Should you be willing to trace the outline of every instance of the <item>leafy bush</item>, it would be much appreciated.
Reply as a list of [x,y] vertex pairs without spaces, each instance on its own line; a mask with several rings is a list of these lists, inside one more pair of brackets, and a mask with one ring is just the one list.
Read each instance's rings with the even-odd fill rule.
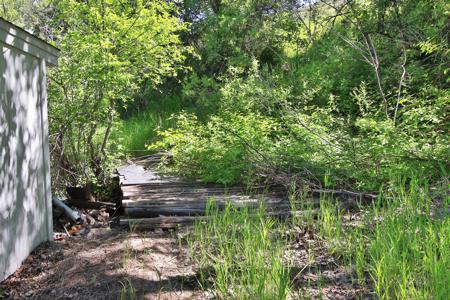
[[56,188],[93,182],[103,183],[109,177],[116,155],[111,150],[109,140],[114,127],[118,124],[118,108],[128,102],[133,100],[132,96],[145,82],[155,86],[160,85],[165,77],[176,76],[178,72],[185,70],[184,66],[180,65],[191,48],[182,44],[179,33],[187,30],[187,25],[174,16],[177,7],[164,1],[136,1],[125,5],[114,0],[84,2],[67,0],[54,3],[53,29],[58,33],[55,37],[61,50],[59,65],[48,75],[52,79],[49,88],[49,111],[54,184]]
[[181,97],[175,95],[171,95],[164,98],[155,100],[147,100],[146,108],[141,110],[129,118],[119,120],[111,135],[111,142],[110,151],[117,153],[130,154],[133,156],[138,156],[143,155],[149,152],[146,148],[147,145],[155,141],[157,137],[156,131],[170,128],[174,126],[175,120],[170,119],[171,114],[181,111],[185,107]]
[[351,95],[359,112],[360,117],[344,118],[338,113],[332,96],[328,101],[327,108],[310,105],[315,93],[292,94],[294,89],[277,84],[278,79],[267,74],[261,79],[258,68],[254,68],[253,72],[244,79],[236,72],[226,80],[220,90],[220,104],[215,114],[209,115],[203,123],[193,114],[182,114],[176,118],[176,129],[158,133],[163,140],[151,147],[169,149],[173,155],[172,170],[188,176],[201,176],[204,180],[230,184],[244,181],[257,172],[270,173],[277,170],[304,176],[321,186],[325,174],[334,185],[377,191],[390,177],[405,174],[418,170],[430,180],[438,179],[448,156],[448,139],[443,130],[448,123],[443,112],[448,101],[444,96],[430,108],[416,107],[415,103],[424,103],[410,97],[411,104],[404,111],[397,124],[378,115],[379,110],[372,106],[373,101],[363,82]]
[[[199,28],[198,36],[207,40],[235,26],[246,29],[234,34],[232,40],[236,47],[230,51],[228,43],[213,43],[214,49],[201,47],[201,56],[213,53],[220,54],[220,61],[205,61],[206,66],[199,68],[184,87],[186,97],[201,106],[215,107],[207,115],[193,116],[183,115],[176,130],[160,135],[166,141],[158,145],[174,150],[174,170],[191,175],[200,174],[209,181],[232,183],[249,177],[255,173],[283,172],[294,177],[303,177],[318,185],[323,185],[325,174],[335,186],[378,191],[392,177],[418,171],[432,182],[438,180],[449,166],[448,108],[450,104],[448,88],[448,43],[446,31],[448,23],[444,13],[446,6],[442,0],[432,4],[426,1],[385,2],[373,0],[360,2],[346,2],[302,7],[296,14],[274,4],[272,14],[264,15],[264,8],[246,0],[243,10],[261,14],[260,24],[274,26],[275,32],[259,35],[259,29],[252,26],[245,27],[249,20],[236,10],[235,4],[225,3],[216,11],[213,7],[199,24],[207,24],[213,28]],[[268,63],[262,59],[261,53],[246,41],[252,38],[251,34],[255,35],[255,41],[277,58]],[[216,69],[215,74],[200,71],[209,67]],[[270,131],[260,124],[265,121],[270,123]],[[237,19],[225,20],[229,14]],[[242,59],[242,53],[249,53],[248,57]],[[225,180],[211,174],[223,175]],[[246,122],[257,118],[257,123]],[[264,137],[264,143],[255,142]],[[224,17],[223,24],[216,21]],[[260,38],[267,35],[267,42]]]
[[162,140],[151,145],[149,149],[157,149],[161,148],[168,149],[173,159],[171,170],[186,176],[199,177],[208,182],[219,182],[227,185],[243,181],[251,175],[253,162],[256,156],[248,147],[259,149],[268,148],[270,143],[269,135],[273,130],[274,122],[257,114],[244,115],[232,113],[211,117],[206,124],[200,123],[194,115],[184,113],[176,117],[177,124],[176,128],[158,132]]

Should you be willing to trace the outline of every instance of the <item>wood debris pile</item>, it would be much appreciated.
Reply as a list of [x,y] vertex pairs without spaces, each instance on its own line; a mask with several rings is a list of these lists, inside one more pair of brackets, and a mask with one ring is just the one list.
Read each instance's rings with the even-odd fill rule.
[[117,207],[115,203],[107,202],[98,202],[91,196],[87,198],[83,196],[79,197],[79,193],[72,191],[76,188],[68,188],[69,199],[62,201],[57,198],[53,200],[54,240],[62,240],[71,236],[83,236],[87,234],[91,228],[95,228],[108,226],[111,218],[117,211]]

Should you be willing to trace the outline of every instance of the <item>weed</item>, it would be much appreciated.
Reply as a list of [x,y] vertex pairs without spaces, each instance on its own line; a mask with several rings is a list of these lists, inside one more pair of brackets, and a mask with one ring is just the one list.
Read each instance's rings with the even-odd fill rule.
[[146,145],[154,141],[157,129],[167,129],[172,127],[175,125],[175,121],[169,117],[170,115],[181,110],[183,105],[180,97],[174,96],[168,96],[158,101],[151,101],[146,109],[137,113],[130,118],[126,119],[120,121],[117,127],[111,136],[112,144],[116,144],[121,149],[118,149],[134,156],[140,156],[149,153],[149,150],[147,150]]
[[209,223],[196,222],[192,235],[188,238],[188,243],[201,272],[200,277],[202,286],[214,288],[218,298],[225,299],[286,299],[291,286],[289,260],[284,258],[284,246],[287,242],[276,230],[277,222],[273,219],[265,216],[265,210],[263,204],[257,210],[246,208],[239,209],[229,204],[220,213],[214,202],[209,201],[207,207],[207,213],[210,217]]
[[342,224],[342,214],[328,201],[320,201],[319,234],[326,239],[329,249],[339,256],[344,257],[347,262],[355,271],[358,283],[363,284],[370,278],[375,292],[380,299],[396,298],[401,299],[448,299],[448,287],[450,283],[448,273],[450,266],[450,221],[448,217],[438,218],[432,218],[432,209],[433,205],[427,185],[413,178],[407,186],[405,182],[398,181],[391,192],[381,195],[377,201],[370,207],[366,217],[360,226],[344,228]]
[[120,281],[120,283],[122,286],[122,288],[120,294],[120,300],[132,300],[137,299],[136,291],[130,279],[126,278],[125,279],[124,281]]

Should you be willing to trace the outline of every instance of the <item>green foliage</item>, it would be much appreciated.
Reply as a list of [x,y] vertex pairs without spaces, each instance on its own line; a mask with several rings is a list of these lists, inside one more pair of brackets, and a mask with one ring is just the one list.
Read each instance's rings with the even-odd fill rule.
[[[369,259],[369,266],[368,270],[375,284],[375,290],[381,299],[395,298],[434,299],[445,299],[448,295],[449,278],[446,270],[450,269],[450,223],[448,217],[431,218],[431,212],[432,206],[427,194],[429,190],[418,187],[416,183],[412,183],[409,190],[400,190],[393,193],[392,204],[385,211],[379,213],[385,216],[383,221],[376,224],[376,230],[367,255]],[[443,209],[448,209],[448,203]]]
[[242,76],[245,74],[243,68],[230,67],[228,74],[225,75],[223,79],[224,84],[220,90],[221,93],[220,112],[230,112],[251,113],[256,111],[266,116],[273,116],[277,114],[277,105],[287,102],[290,96],[290,88],[279,85],[279,76],[271,76],[266,67],[261,71],[258,61],[254,60],[251,67],[247,72],[248,76]]
[[290,38],[284,28],[289,27],[290,22],[282,15],[294,10],[296,1],[289,0],[275,1],[271,0],[255,1],[251,0],[233,1],[208,1],[204,0],[192,1],[182,1],[181,17],[190,21],[193,25],[189,41],[194,44],[201,60],[190,63],[199,74],[205,74],[209,76],[215,76],[220,75],[227,71],[228,66],[248,68],[255,58],[266,64],[275,64],[280,58],[281,48],[280,43]]
[[18,26],[22,27],[31,32],[35,34],[40,35],[43,30],[44,24],[47,20],[50,12],[50,8],[53,1],[51,0],[42,0],[38,1],[24,0],[2,0],[0,4],[0,17],[8,21],[13,23]]
[[[286,183],[286,178],[298,179],[316,186],[381,191],[378,203],[366,210],[365,219],[350,228],[343,221],[347,216],[327,199],[321,199],[317,225],[311,210],[307,211],[305,224],[321,235],[332,253],[347,261],[354,270],[357,283],[369,283],[380,299],[448,299],[449,244],[448,197],[450,105],[449,2],[445,0],[372,0],[344,1],[246,0],[122,1],[114,0],[74,1],[11,1],[3,0],[0,15],[56,43],[62,49],[59,67],[49,73],[49,112],[54,183],[59,186],[106,180],[118,157],[133,150],[164,149],[171,153],[164,166],[170,172],[228,185],[268,178]],[[206,268],[201,282],[209,289],[211,283],[219,298],[285,299],[290,288],[289,262],[283,261],[283,237],[268,234],[277,228],[274,220],[264,217],[261,211],[238,210],[230,206],[221,215],[214,206],[209,206],[210,223],[197,223],[190,244],[199,265]],[[124,284],[124,297],[135,292],[133,288]],[[417,181],[417,177],[430,182],[432,189]],[[164,93],[162,97],[152,93],[157,87]],[[393,182],[391,178],[404,178],[404,182]],[[139,111],[133,117],[126,114],[131,111]],[[429,194],[441,197],[433,202]],[[293,224],[302,225],[301,216]]]
[[[385,2],[374,1],[330,1],[312,6],[284,2],[279,6],[272,1],[265,1],[260,7],[253,1],[238,1],[240,6],[224,1],[206,10],[204,3],[194,7],[198,10],[205,10],[204,18],[194,22],[195,34],[194,40],[205,42],[199,49],[203,62],[202,68],[192,63],[196,72],[183,84],[184,99],[199,106],[211,108],[199,116],[183,115],[176,129],[159,135],[167,141],[154,146],[174,150],[173,170],[183,174],[200,175],[210,181],[230,183],[245,179],[256,173],[269,173],[280,170],[293,176],[306,177],[315,184],[322,185],[326,173],[334,186],[371,190],[377,190],[393,176],[408,174],[412,171],[418,171],[433,182],[442,177],[441,168],[447,169],[449,164],[448,110],[450,96],[448,92],[448,42],[445,37],[449,19],[444,15],[448,8],[444,1],[437,1],[432,4],[426,1]],[[263,60],[262,49],[271,48],[274,60]],[[270,130],[259,121],[255,124],[250,123],[256,118],[270,123]],[[290,5],[299,5],[298,11],[287,9]],[[224,41],[222,35],[225,31],[230,38]],[[253,18],[250,26],[249,11]],[[261,33],[262,28],[272,29]],[[221,153],[216,161],[214,154]],[[230,42],[236,47],[228,48]],[[253,124],[247,129],[244,124]]]
[[116,0],[83,2],[69,1],[59,1],[56,8],[61,31],[58,43],[61,50],[61,55],[58,67],[50,73],[51,83],[49,90],[50,119],[53,149],[53,167],[56,172],[55,183],[80,184],[90,181],[102,181],[108,178],[112,160],[116,156],[109,151],[109,140],[113,127],[117,124],[119,108],[132,99],[132,95],[145,83],[156,87],[165,77],[174,76],[185,68],[180,65],[191,48],[183,46],[179,37],[179,32],[186,30],[186,25],[173,16],[175,12],[174,6],[163,1],[136,1],[126,5]]
[[192,253],[201,271],[201,283],[204,289],[214,286],[214,292],[219,299],[287,299],[291,283],[289,268],[290,262],[284,260],[284,249],[286,241],[281,229],[275,220],[265,216],[263,203],[258,210],[244,209],[240,210],[228,204],[223,212],[219,212],[212,198],[207,205],[208,222],[197,222],[192,233],[187,239]]
[[343,257],[355,271],[357,279],[360,283],[370,282],[379,299],[448,299],[448,290],[449,278],[446,270],[450,267],[449,220],[448,215],[449,201],[447,197],[438,207],[430,200],[427,184],[413,176],[413,180],[408,184],[404,181],[393,181],[392,190],[379,198],[377,203],[370,207],[361,207],[365,214],[364,218],[354,226],[349,226],[345,224],[344,218],[338,209],[334,208],[326,201],[321,202],[320,221],[318,231],[325,240],[328,248]]
[[[450,202],[447,195],[437,204],[431,200],[428,186],[417,174],[411,176],[412,180],[392,180],[389,192],[382,194],[373,205],[361,206],[359,213],[344,212],[336,202],[326,196],[320,198],[319,209],[315,210],[301,198],[302,213],[292,220],[295,227],[303,232],[308,232],[322,250],[323,245],[342,263],[347,267],[355,283],[371,288],[379,299],[447,299],[449,279],[447,270],[450,266],[450,225],[448,215]],[[285,237],[286,225],[278,220],[264,216],[264,205],[259,210],[239,209],[229,205],[221,212],[216,206],[212,198],[207,205],[207,221],[198,221],[187,240],[192,256],[199,267],[201,287],[205,290],[214,291],[219,299],[284,299],[291,296],[290,292],[293,287],[288,275],[291,264],[288,257],[289,235]],[[308,257],[313,263],[316,249],[312,247],[308,251]],[[313,211],[317,211],[317,218],[313,218]],[[298,200],[294,197],[291,202]]]
[[[159,134],[163,141],[152,146],[153,149],[160,148],[169,149],[173,155],[172,170],[188,176],[199,176],[208,181],[214,181],[229,184],[244,180],[260,170],[261,166],[276,167],[292,173],[305,174],[305,169],[320,178],[329,173],[333,185],[346,186],[351,185],[358,188],[375,190],[392,176],[406,174],[413,170],[421,170],[423,175],[431,179],[437,179],[440,175],[440,165],[445,165],[448,154],[448,138],[443,131],[437,129],[446,127],[445,107],[436,105],[433,110],[411,109],[402,116],[402,122],[396,125],[391,121],[378,117],[371,105],[372,101],[364,84],[354,90],[352,96],[361,116],[351,121],[340,116],[336,111],[333,98],[329,99],[327,108],[322,108],[312,105],[310,101],[315,97],[314,91],[297,96],[293,95],[291,88],[276,85],[277,77],[260,78],[257,70],[243,80],[238,73],[230,76],[220,90],[220,105],[216,114],[209,117],[206,122],[199,122],[195,115],[185,114],[178,117],[176,128]],[[447,98],[443,96],[441,104],[448,103]],[[412,120],[405,117],[414,114]]]
[[130,154],[133,156],[138,156],[143,155],[149,152],[145,147],[155,141],[157,137],[156,130],[164,130],[175,126],[175,120],[170,118],[171,115],[182,110],[184,104],[178,96],[169,96],[156,101],[149,101],[145,110],[142,110],[128,118],[119,120],[111,134],[111,141],[110,151]]
[[206,124],[199,122],[193,114],[181,114],[177,116],[177,128],[158,132],[162,140],[151,145],[149,149],[157,149],[164,148],[169,150],[174,162],[170,167],[172,171],[190,177],[199,177],[208,182],[218,182],[227,185],[243,181],[248,177],[251,171],[251,167],[255,154],[249,151],[246,146],[250,145],[255,149],[267,148],[270,141],[268,137],[274,125],[271,120],[256,114],[243,115],[231,113],[225,116],[212,117]]
[[197,111],[202,115],[207,115],[212,113],[216,111],[219,105],[220,101],[220,95],[219,90],[220,86],[213,78],[206,76],[199,76],[195,73],[193,73],[183,82],[182,89],[182,95],[184,102],[190,105],[194,105]]

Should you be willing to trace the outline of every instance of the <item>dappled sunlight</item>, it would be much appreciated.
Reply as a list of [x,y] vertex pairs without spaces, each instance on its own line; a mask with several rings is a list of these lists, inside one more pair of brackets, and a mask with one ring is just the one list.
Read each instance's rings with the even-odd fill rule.
[[51,238],[53,234],[51,230],[51,213],[49,209],[49,181],[47,131],[47,120],[45,92],[45,64],[41,58],[34,56],[36,49],[26,34],[1,21],[0,40],[4,42],[1,47],[0,66],[1,75],[0,82],[1,89],[0,98],[0,279],[12,273],[38,244]]
[[[0,7],[0,268],[0,297],[48,299],[327,299],[447,299],[450,256],[449,145],[450,70],[448,0],[318,0],[181,0],[87,1],[65,0],[2,0]],[[47,113],[45,65],[57,66],[48,72],[48,117]],[[55,242],[35,246],[54,237]],[[27,32],[7,21],[22,25]]]
[[118,299],[125,290],[124,286],[134,289],[139,299],[203,299],[203,294],[196,282],[196,271],[194,266],[187,256],[184,249],[180,247],[176,239],[172,234],[160,232],[132,233],[115,229],[99,228],[92,233],[85,237],[72,238],[67,240],[40,247],[25,263],[25,270],[34,263],[46,263],[46,275],[25,272],[21,281],[12,282],[14,289],[19,291],[27,288],[30,282],[37,287],[32,294],[39,299],[66,297],[71,294],[74,299]]

